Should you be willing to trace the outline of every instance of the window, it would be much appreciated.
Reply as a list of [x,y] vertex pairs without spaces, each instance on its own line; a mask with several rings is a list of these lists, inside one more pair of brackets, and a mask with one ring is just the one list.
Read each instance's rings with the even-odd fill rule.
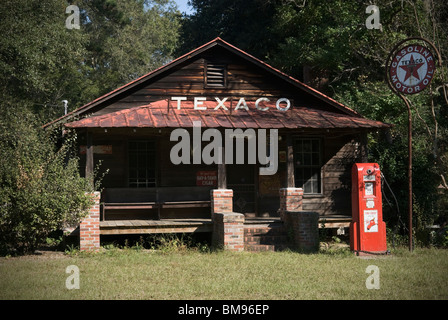
[[294,142],[294,152],[295,174],[295,181],[296,187],[303,188],[305,194],[314,194],[321,193],[321,139],[317,138],[308,138],[306,139],[296,139]]
[[154,187],[156,186],[156,171],[155,142],[151,141],[129,141],[128,147],[129,163],[129,187],[135,187],[139,188]]
[[226,66],[222,64],[219,64],[207,63],[205,69],[205,86],[211,88],[222,88],[226,87],[227,78],[226,73]]

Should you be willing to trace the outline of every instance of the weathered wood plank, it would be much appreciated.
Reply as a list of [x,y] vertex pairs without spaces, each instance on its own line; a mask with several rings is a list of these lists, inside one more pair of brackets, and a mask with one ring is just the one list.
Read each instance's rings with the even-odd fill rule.
[[293,144],[293,140],[291,134],[288,134],[287,137],[287,184],[286,188],[291,188],[295,187],[294,168],[294,157]]
[[112,225],[111,221],[104,221],[100,222],[100,233],[104,235],[121,234],[145,234],[168,233],[182,233],[205,232],[212,232],[212,224],[211,219],[191,219],[181,220],[173,219],[171,220],[115,220],[115,226]]
[[85,175],[85,176],[88,180],[90,185],[93,186],[94,184],[93,178],[94,164],[93,141],[92,132],[87,132],[87,137],[86,154]]

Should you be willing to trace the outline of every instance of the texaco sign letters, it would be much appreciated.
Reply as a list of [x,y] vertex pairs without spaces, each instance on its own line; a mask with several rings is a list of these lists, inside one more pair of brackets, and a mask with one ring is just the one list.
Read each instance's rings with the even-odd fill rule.
[[435,68],[435,62],[432,54],[426,47],[419,45],[409,45],[398,51],[395,55],[393,59],[389,70],[390,74],[390,78],[394,89],[403,94],[414,94],[423,90],[431,82]]

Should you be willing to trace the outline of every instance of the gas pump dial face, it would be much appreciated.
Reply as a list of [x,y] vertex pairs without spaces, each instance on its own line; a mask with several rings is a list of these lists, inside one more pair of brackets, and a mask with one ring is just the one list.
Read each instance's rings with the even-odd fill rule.
[[373,195],[374,191],[374,187],[372,182],[366,182],[365,185],[365,194],[366,196]]
[[373,208],[374,208],[375,205],[374,200],[367,200],[366,205],[366,207],[370,209]]

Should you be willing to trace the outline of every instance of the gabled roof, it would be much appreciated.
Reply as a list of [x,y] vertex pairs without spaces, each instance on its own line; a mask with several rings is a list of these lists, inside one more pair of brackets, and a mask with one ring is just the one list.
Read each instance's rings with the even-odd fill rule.
[[194,121],[201,121],[201,126],[208,128],[251,128],[258,129],[267,128],[280,129],[284,128],[290,129],[372,129],[388,127],[389,126],[379,121],[370,120],[362,117],[346,115],[330,111],[316,110],[301,106],[295,106],[286,111],[277,110],[275,102],[271,101],[263,103],[263,108],[268,107],[266,111],[257,110],[254,102],[247,102],[248,110],[243,109],[233,110],[229,108],[225,111],[222,107],[215,111],[216,102],[206,101],[200,105],[208,110],[194,110],[194,101],[185,101],[181,109],[177,109],[177,104],[172,101],[161,100],[144,106],[136,107],[106,114],[86,118],[65,124],[70,128],[180,128],[192,128]]
[[157,69],[106,94],[55,120],[45,125],[45,127],[71,118],[75,116],[81,116],[86,114],[95,107],[101,104],[105,103],[109,100],[133,88],[146,82],[178,65],[196,57],[200,54],[214,47],[219,46],[241,57],[247,61],[265,70],[275,76],[281,79],[325,102],[348,115],[362,117],[357,112],[318,91],[294,78],[278,70],[238,48],[230,44],[218,37],[186,54]]

